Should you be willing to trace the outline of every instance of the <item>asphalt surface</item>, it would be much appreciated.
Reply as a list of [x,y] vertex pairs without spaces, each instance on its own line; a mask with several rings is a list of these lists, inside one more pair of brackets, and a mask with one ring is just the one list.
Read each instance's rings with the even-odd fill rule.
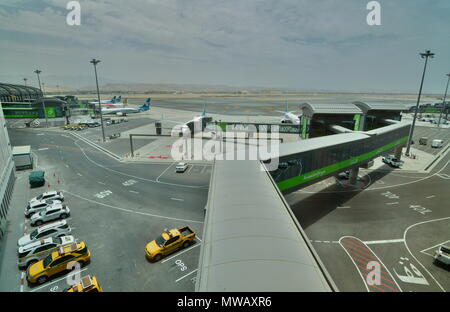
[[[409,173],[397,169],[390,172],[366,170],[360,171],[358,188],[352,188],[346,181],[337,183],[332,178],[322,182],[321,189],[319,184],[287,195],[287,200],[340,291],[450,291],[450,271],[433,264],[433,256],[438,244],[450,244],[450,213],[448,204],[450,200],[449,188],[450,178],[450,152],[433,169],[429,174]],[[378,261],[381,265],[381,285],[371,286],[367,280],[367,275],[370,271],[369,261]]]
[[[433,139],[440,139],[444,141],[444,148],[450,141],[450,129],[448,128],[426,127],[416,126],[415,131],[414,129],[413,139],[415,143],[413,146],[420,150],[434,155],[440,152],[442,150],[439,148],[432,148],[431,146]],[[427,137],[428,141],[426,145],[419,144],[420,137]]]
[[[72,234],[78,239],[85,241],[92,254],[91,263],[84,268],[81,275],[90,274],[96,275],[105,291],[193,291],[203,228],[204,208],[206,204],[210,170],[205,170],[205,166],[193,166],[187,173],[175,175],[173,164],[129,164],[119,162],[81,141],[76,140],[70,133],[47,131],[40,129],[9,130],[12,145],[31,145],[36,154],[38,167],[46,170],[47,186],[26,191],[23,199],[24,205],[29,198],[49,189],[63,190],[66,197],[66,204],[71,208],[71,217],[67,220],[73,228]],[[189,249],[177,252],[156,263],[151,263],[146,260],[144,250],[146,244],[161,234],[165,228],[181,227],[188,225],[198,233],[198,241]],[[22,291],[58,291],[67,286],[66,274],[37,287],[20,286],[21,272],[15,267],[17,276],[1,279],[0,286],[1,290]],[[21,213],[16,213],[18,220],[10,220],[29,229]],[[1,265],[12,269],[17,258],[5,256],[3,261],[15,262]],[[25,206],[12,208],[22,212]],[[14,241],[15,237],[7,237]]]

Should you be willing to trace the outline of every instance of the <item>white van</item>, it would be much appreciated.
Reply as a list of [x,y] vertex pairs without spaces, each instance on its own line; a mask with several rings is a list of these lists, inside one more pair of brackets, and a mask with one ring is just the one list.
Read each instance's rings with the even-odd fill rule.
[[438,148],[442,147],[444,143],[443,140],[436,139],[432,141],[431,147],[434,148]]

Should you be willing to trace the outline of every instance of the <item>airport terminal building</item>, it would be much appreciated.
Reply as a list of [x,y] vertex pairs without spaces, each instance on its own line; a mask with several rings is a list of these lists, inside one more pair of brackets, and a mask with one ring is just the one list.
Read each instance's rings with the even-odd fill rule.
[[6,217],[9,210],[9,206],[12,194],[15,179],[14,166],[12,158],[12,154],[11,145],[8,134],[2,109],[0,109],[0,205],[0,241],[6,232],[6,228],[7,224]]

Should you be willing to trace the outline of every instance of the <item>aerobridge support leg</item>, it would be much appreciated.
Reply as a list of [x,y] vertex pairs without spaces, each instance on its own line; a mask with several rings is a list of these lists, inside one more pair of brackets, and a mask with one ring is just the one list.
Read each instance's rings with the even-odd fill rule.
[[350,173],[349,182],[351,185],[355,185],[356,184],[359,171],[359,167],[355,167],[355,168],[350,169]]
[[402,150],[404,146],[402,145],[403,146],[399,146],[395,148],[395,158],[399,160],[401,159],[402,154]]

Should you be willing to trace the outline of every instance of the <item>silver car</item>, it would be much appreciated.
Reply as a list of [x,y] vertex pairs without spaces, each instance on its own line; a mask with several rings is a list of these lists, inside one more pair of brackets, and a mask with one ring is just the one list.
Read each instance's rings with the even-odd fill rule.
[[26,218],[30,218],[33,214],[45,209],[53,205],[54,204],[61,204],[61,200],[43,200],[39,201],[34,201],[30,202],[26,208],[25,212],[25,216]]
[[30,233],[25,235],[18,240],[18,246],[24,246],[38,240],[49,237],[59,237],[67,235],[71,233],[71,229],[66,220],[59,221],[44,225],[39,227]]
[[50,253],[54,251],[59,247],[68,245],[75,242],[75,238],[72,236],[63,236],[59,237],[50,237],[39,240],[18,248],[18,265],[19,269],[25,269],[32,264],[44,258]]
[[41,211],[32,215],[30,219],[31,219],[31,223],[30,221],[31,226],[39,226],[49,221],[60,219],[64,219],[70,216],[70,209],[64,204],[58,203],[56,203]]
[[64,196],[62,192],[58,191],[47,191],[49,192],[45,192],[36,197],[32,198],[29,202],[30,203],[35,201],[50,200],[57,200],[64,201]]
[[445,246],[440,246],[438,250],[436,250],[434,258],[434,262],[442,264],[448,268],[450,267],[450,248]]

